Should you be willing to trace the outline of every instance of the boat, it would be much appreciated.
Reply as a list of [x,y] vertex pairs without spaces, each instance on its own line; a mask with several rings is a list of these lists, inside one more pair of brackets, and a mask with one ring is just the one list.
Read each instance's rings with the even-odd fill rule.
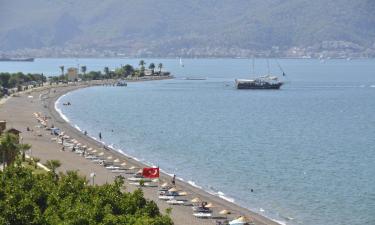
[[34,62],[34,58],[0,58],[0,61],[9,62]]
[[274,76],[266,75],[268,76],[265,76],[253,79],[237,79],[235,80],[235,84],[237,89],[280,89],[280,88],[283,84],[284,83],[280,81],[279,82],[278,77]]
[[180,56],[179,63],[181,67],[184,67],[184,65],[182,61],[182,58]]
[[124,80],[119,80],[116,82],[116,86],[121,86],[126,87],[127,86],[127,82]]
[[[267,59],[268,72],[268,75],[254,78],[252,79],[235,79],[235,85],[237,89],[280,89],[280,88],[284,83],[278,80],[280,79],[276,76],[270,75],[269,62]],[[277,61],[276,61],[279,68],[282,72],[282,75],[285,76],[285,74],[280,65]],[[254,69],[254,58],[253,61],[253,74],[255,74]]]

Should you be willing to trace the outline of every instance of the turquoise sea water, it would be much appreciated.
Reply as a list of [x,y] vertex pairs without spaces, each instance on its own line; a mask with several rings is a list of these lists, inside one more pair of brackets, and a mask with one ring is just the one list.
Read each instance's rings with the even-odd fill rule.
[[[101,132],[106,143],[141,160],[160,167],[169,173],[174,173],[185,180],[200,186],[204,189],[287,224],[327,225],[348,224],[354,225],[375,224],[375,60],[330,60],[323,62],[316,60],[278,60],[287,74],[286,83],[280,91],[247,91],[234,89],[233,78],[244,78],[251,72],[251,61],[244,59],[184,59],[185,68],[180,67],[177,59],[146,59],[145,62],[162,62],[177,78],[172,80],[137,83],[129,83],[128,87],[95,87],[78,90],[63,96],[57,105],[71,123],[95,137]],[[139,59],[38,59],[33,63],[0,63],[0,71],[43,72],[47,74],[59,74],[58,65],[87,65],[88,70],[101,69],[108,64],[112,67],[128,63],[136,65]],[[256,72],[262,74],[266,72],[266,60],[256,60]],[[271,73],[281,74],[275,62],[271,59]],[[201,81],[183,80],[186,76],[207,77]],[[70,100],[73,106],[63,107],[62,103]]]

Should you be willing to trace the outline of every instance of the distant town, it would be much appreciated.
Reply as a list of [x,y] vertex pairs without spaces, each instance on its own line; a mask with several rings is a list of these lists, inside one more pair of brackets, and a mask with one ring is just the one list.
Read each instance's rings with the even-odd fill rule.
[[70,45],[63,47],[45,47],[37,49],[28,48],[8,51],[0,51],[0,58],[35,57],[35,58],[54,57],[62,58],[63,57],[144,57],[161,57],[172,58],[177,57],[200,58],[217,58],[221,57],[236,58],[261,57],[296,58],[371,58],[375,57],[375,43],[370,47],[364,47],[358,44],[346,41],[325,41],[321,43],[306,47],[296,46],[289,48],[284,48],[281,46],[274,46],[269,49],[263,50],[244,49],[237,47],[199,47],[183,48],[171,50],[164,50],[149,48],[129,49],[129,47],[103,48],[98,47],[86,48],[76,45]]

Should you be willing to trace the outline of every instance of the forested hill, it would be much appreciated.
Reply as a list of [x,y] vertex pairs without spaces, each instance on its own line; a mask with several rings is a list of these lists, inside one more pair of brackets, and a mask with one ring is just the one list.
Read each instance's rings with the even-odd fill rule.
[[0,52],[46,54],[100,54],[105,55],[122,54],[127,55],[174,56],[178,55],[197,56],[243,56],[257,54],[290,55],[327,54],[351,54],[372,55],[375,48],[375,0],[246,0],[187,0],[181,1],[169,0],[70,0],[0,0]]

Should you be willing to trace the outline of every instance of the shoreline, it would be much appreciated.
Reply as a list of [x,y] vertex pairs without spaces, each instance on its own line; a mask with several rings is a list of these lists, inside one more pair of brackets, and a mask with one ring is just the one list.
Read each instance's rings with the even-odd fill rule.
[[[48,87],[51,89],[55,89],[56,93],[45,92],[49,89],[41,90],[36,90],[30,93],[39,93],[41,104],[39,106],[44,108],[46,115],[50,116],[50,122],[58,127],[72,138],[74,138],[86,145],[100,150],[103,145],[104,144],[90,137],[86,136],[71,123],[65,120],[55,108],[57,101],[64,95],[72,91],[97,85],[84,84],[85,85],[58,87]],[[215,214],[222,209],[228,209],[234,214],[229,217],[232,218],[241,215],[249,216],[254,220],[255,224],[273,225],[277,225],[279,221],[266,217],[227,200],[217,195],[210,193],[202,188],[196,187],[187,181],[177,180],[177,187],[189,193],[188,200],[198,196],[198,197],[213,203],[216,207],[214,210]],[[215,224],[215,219],[198,219],[193,217],[191,208],[187,206],[172,206],[173,210],[171,216],[175,224]],[[102,150],[107,154],[112,155],[127,162],[130,165],[134,165],[140,168],[147,166],[144,162],[140,161],[133,157],[126,154],[126,150],[122,153],[113,148],[108,147]],[[106,175],[100,177],[98,183],[104,183],[112,180],[114,174],[109,172],[103,167],[95,164],[77,155],[72,156],[67,160],[80,159],[85,161],[96,170],[104,170]],[[161,212],[166,208],[170,206],[164,202],[158,200],[154,190],[150,188],[142,188],[147,199],[154,200],[158,205]],[[166,171],[162,170],[161,169],[160,180],[170,181],[171,177]],[[126,188],[130,191],[136,188],[129,185],[126,181]],[[84,165],[76,165],[78,164],[73,162],[80,170],[88,168],[83,168]],[[10,104],[8,100],[0,109],[0,113],[2,111],[3,107]],[[70,152],[63,152],[70,155],[75,154]],[[30,112],[29,118],[33,119]],[[27,138],[25,138],[25,142],[28,143]],[[68,169],[72,169],[67,165]],[[108,176],[112,174],[112,178]]]

